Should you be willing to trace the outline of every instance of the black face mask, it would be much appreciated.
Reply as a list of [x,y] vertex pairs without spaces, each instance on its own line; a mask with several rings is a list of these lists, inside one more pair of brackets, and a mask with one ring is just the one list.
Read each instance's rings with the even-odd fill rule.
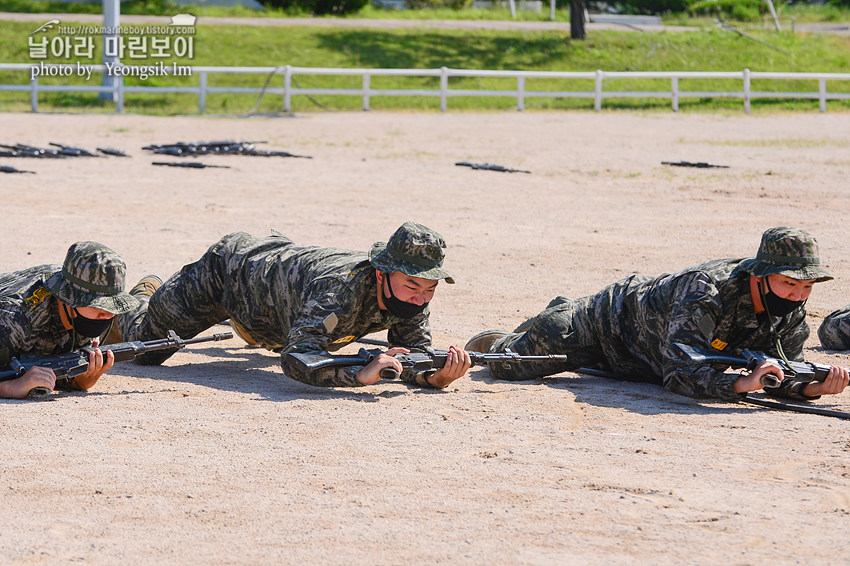
[[77,334],[90,338],[97,338],[110,329],[114,319],[114,317],[107,319],[93,319],[87,318],[80,314],[77,309],[73,309],[76,316],[72,320],[73,327]]
[[423,312],[429,303],[425,301],[422,305],[418,305],[400,300],[394,294],[390,282],[390,274],[385,272],[384,276],[390,296],[382,296],[385,305],[390,314],[403,319],[410,319]]
[[782,298],[776,295],[771,289],[766,276],[764,282],[768,292],[762,292],[762,299],[765,307],[772,316],[783,317],[789,314],[798,308],[802,307],[806,301],[795,301]]

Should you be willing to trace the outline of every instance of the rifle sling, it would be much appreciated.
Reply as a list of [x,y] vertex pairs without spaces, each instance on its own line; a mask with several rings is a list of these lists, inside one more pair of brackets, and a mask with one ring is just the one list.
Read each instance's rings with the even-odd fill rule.
[[[747,403],[773,409],[813,414],[850,420],[850,413],[846,412],[802,405],[792,404],[753,398],[745,396],[740,401]],[[581,367],[574,372],[611,379],[619,379],[615,373],[598,369]]]
[[842,411],[832,410],[815,407],[766,400],[747,397],[742,398],[743,402],[774,409],[813,414],[850,420],[850,413]]

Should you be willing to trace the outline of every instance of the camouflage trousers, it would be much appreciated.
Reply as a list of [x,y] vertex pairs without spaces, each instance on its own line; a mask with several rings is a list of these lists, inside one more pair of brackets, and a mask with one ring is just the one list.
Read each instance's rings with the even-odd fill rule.
[[489,364],[490,371],[497,378],[507,380],[527,380],[572,370],[582,367],[598,367],[606,362],[601,346],[596,339],[591,318],[593,295],[575,300],[557,296],[540,314],[524,323],[513,332],[495,342],[490,349],[491,352],[503,352],[507,349],[521,355],[534,355],[565,354],[569,360],[564,363],[528,363],[506,366],[502,364]]
[[825,348],[835,350],[843,350],[850,349],[850,305],[846,305],[830,314],[824,319],[817,332],[822,345]]
[[526,380],[578,369],[582,367],[612,371],[611,377],[623,380],[661,384],[661,379],[645,369],[635,360],[631,359],[619,337],[614,334],[600,308],[608,299],[604,290],[599,294],[573,300],[565,297],[556,297],[541,313],[522,324],[512,333],[494,342],[490,352],[503,352],[508,349],[521,355],[538,355],[563,354],[568,358],[566,363],[539,363],[506,365],[502,364],[490,364],[489,369],[496,378],[507,380]]
[[[237,302],[230,291],[231,287],[227,284],[228,274],[228,257],[233,254],[239,241],[230,235],[217,242],[197,261],[184,267],[165,282],[150,298],[138,296],[142,304],[137,310],[119,317],[119,328],[125,340],[151,340],[166,337],[168,330],[173,330],[182,338],[191,338],[209,328],[230,318],[231,312],[238,309]],[[160,364],[175,353],[177,348],[146,353],[135,358],[138,363],[149,365]]]

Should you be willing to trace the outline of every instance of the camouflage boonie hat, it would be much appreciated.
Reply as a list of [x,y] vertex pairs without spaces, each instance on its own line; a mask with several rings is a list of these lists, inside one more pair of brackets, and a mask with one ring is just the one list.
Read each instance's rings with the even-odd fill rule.
[[138,299],[124,292],[126,271],[125,263],[118,254],[109,248],[96,242],[85,241],[72,244],[68,250],[62,269],[44,280],[45,285],[53,296],[72,307],[88,307],[100,309],[116,315],[127,313],[140,305]]
[[813,279],[819,282],[834,279],[831,275],[820,267],[818,244],[814,237],[805,230],[783,226],[768,229],[764,232],[756,258],[744,260],[739,267],[757,277],[764,277],[771,274],[778,274],[799,280],[809,280]]
[[378,270],[387,273],[398,271],[410,276],[431,280],[445,279],[446,283],[453,284],[454,280],[447,272],[442,269],[446,245],[442,236],[436,232],[420,224],[408,221],[398,228],[387,243],[377,242],[373,245],[369,253],[370,264]]

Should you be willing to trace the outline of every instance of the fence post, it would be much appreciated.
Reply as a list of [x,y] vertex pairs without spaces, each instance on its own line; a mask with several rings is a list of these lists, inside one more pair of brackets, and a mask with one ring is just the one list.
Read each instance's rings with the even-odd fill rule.
[[826,79],[822,77],[819,81],[820,103],[820,112],[826,112],[826,93],[827,95],[826,86]]
[[601,110],[602,98],[603,76],[603,70],[596,70],[595,89],[595,93],[594,108],[597,112]]
[[363,78],[363,110],[367,112],[370,108],[370,98],[369,94],[370,86],[370,76],[368,73],[364,73]]
[[672,80],[671,90],[672,110],[677,113],[679,109],[679,77],[673,77]]
[[749,114],[751,107],[751,82],[750,71],[747,67],[743,71],[743,89],[744,105],[745,113]]
[[286,65],[284,69],[284,112],[291,112],[291,85],[292,69],[290,65]]
[[445,67],[441,67],[440,86],[440,108],[444,113],[447,109],[447,101],[448,79],[448,69]]
[[520,111],[524,110],[525,83],[525,76],[517,76],[517,110]]
[[207,72],[202,70],[199,74],[199,111],[201,115],[205,113],[206,98],[207,90]]
[[38,111],[38,77],[31,79],[30,83],[31,95],[31,108],[32,112],[37,113]]
[[124,105],[124,77],[123,75],[114,79],[113,88],[113,99],[117,101],[117,109],[116,109],[119,114],[123,113]]

